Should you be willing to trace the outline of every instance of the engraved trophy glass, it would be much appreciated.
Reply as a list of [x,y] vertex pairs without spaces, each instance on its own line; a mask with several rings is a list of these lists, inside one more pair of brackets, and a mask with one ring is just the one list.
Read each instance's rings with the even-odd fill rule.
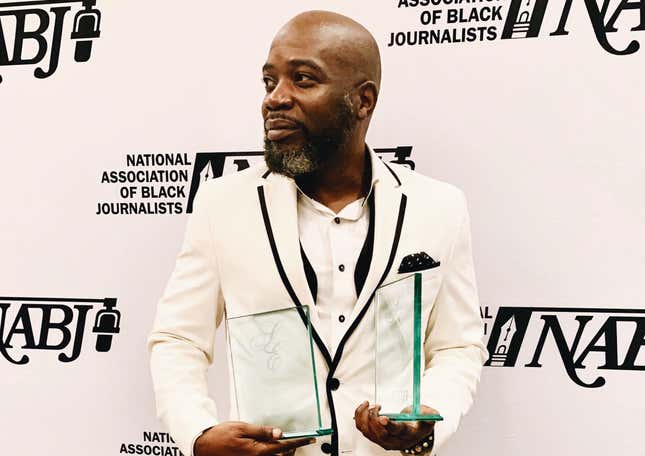
[[279,428],[283,431],[283,438],[314,437],[332,434],[332,429],[323,426],[320,409],[311,326],[308,305],[243,316],[227,318],[227,334],[231,350],[232,369],[238,415],[240,420],[257,425],[267,425]]
[[384,415],[394,421],[439,421],[443,419],[439,414],[420,414],[420,384],[422,369],[422,359],[421,354],[422,346],[421,309],[422,273],[414,273],[407,277],[382,286],[377,289],[375,297],[376,309],[375,377],[375,400],[381,407],[380,415]]

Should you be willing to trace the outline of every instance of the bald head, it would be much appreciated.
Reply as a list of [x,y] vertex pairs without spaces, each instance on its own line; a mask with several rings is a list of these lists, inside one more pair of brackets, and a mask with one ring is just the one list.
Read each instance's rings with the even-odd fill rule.
[[352,83],[356,84],[366,81],[372,81],[380,88],[381,72],[380,54],[377,43],[371,33],[363,26],[350,18],[337,13],[326,11],[308,11],[295,16],[280,29],[273,40],[271,47],[286,45],[297,42],[303,44],[320,53],[320,57],[325,61],[338,66]]
[[[265,158],[270,170],[289,176],[310,175],[351,160],[360,168],[358,179],[362,176],[362,165],[365,153],[365,138],[378,97],[381,75],[380,55],[377,44],[372,35],[361,25],[349,18],[335,13],[323,11],[309,11],[294,17],[279,30],[271,44],[268,56],[262,70],[266,93],[262,105],[262,112],[265,123]],[[340,166],[344,170],[351,169],[352,165]]]

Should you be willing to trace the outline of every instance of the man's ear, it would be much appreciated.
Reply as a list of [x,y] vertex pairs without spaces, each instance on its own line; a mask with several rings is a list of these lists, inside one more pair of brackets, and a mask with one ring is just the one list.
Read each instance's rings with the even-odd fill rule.
[[357,117],[362,120],[370,117],[375,108],[378,97],[378,87],[374,81],[369,80],[360,84],[357,88],[357,93],[359,97],[359,103],[357,113]]

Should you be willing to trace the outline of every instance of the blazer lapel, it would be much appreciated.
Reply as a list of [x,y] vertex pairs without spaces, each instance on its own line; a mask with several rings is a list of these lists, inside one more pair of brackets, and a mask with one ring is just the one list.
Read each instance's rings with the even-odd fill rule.
[[332,374],[339,362],[345,344],[360,322],[367,311],[376,288],[380,285],[390,271],[397,249],[405,215],[406,197],[400,189],[401,183],[397,175],[370,150],[370,155],[377,178],[373,188],[374,234],[373,248],[369,271],[350,317],[350,324],[335,352],[333,359],[315,329],[319,322],[313,298],[307,281],[300,249],[297,210],[297,188],[293,180],[274,173],[267,174],[258,189],[258,194],[264,222],[272,252],[280,277],[295,306],[305,305],[309,306],[314,339],[321,353],[327,362]]
[[[287,279],[301,304],[313,308],[314,303],[306,277],[300,250],[299,234],[297,212],[297,188],[293,180],[273,173],[267,177],[264,187],[266,204],[270,223],[278,254]],[[316,319],[314,312],[310,310],[312,322]]]
[[[296,307],[308,305],[313,338],[328,366],[331,366],[332,361],[328,349],[316,331],[319,321],[312,294],[307,281],[300,249],[297,209],[297,187],[292,180],[274,173],[266,175],[263,185],[258,186],[258,196],[263,219],[274,261],[284,287]],[[301,316],[304,324],[304,312]]]
[[351,316],[352,322],[360,315],[362,310],[369,301],[374,292],[391,268],[391,263],[395,256],[400,234],[400,227],[405,208],[405,195],[401,192],[399,182],[395,176],[377,156],[372,153],[372,158],[375,162],[373,167],[380,177],[374,186],[374,203],[372,209],[374,213],[374,246],[369,271]]

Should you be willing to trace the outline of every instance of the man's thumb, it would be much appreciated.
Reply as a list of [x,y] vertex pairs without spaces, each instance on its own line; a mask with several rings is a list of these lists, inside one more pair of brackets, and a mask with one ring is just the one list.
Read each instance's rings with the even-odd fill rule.
[[282,431],[280,429],[269,426],[262,426],[248,425],[247,429],[245,429],[245,434],[250,437],[256,440],[267,441],[271,441],[279,439],[282,435]]

